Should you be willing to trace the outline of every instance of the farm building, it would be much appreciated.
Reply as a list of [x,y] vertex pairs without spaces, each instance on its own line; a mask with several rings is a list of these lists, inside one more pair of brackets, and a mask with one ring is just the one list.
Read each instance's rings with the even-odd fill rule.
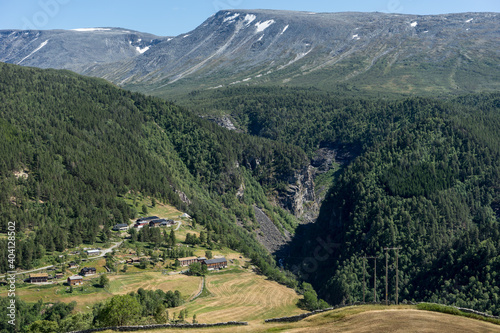
[[92,250],[88,250],[86,251],[89,256],[99,255],[101,251],[97,249],[90,249]]
[[54,277],[57,279],[59,279],[63,277],[65,275],[62,273],[56,273]]
[[175,224],[175,221],[173,220],[163,220],[165,221],[161,222],[160,226],[171,226]]
[[152,220],[159,219],[159,217],[157,216],[150,216],[148,217],[140,218],[136,220],[136,223],[145,222],[147,223]]
[[141,259],[142,258],[136,257],[132,258],[130,258],[126,260],[126,263],[129,264],[140,263]]
[[48,274],[46,273],[40,273],[36,274],[30,274],[29,277],[30,283],[47,283],[48,281]]
[[209,271],[210,270],[225,268],[227,267],[227,262],[226,258],[223,257],[221,258],[208,259],[202,262],[202,264],[206,265]]
[[198,258],[194,256],[192,257],[190,257],[178,258],[179,261],[181,266],[187,266],[191,264],[192,263],[198,262]]
[[129,227],[128,224],[116,224],[113,228],[112,230],[117,231],[123,231],[128,230]]
[[96,268],[94,267],[85,267],[80,271],[80,275],[85,276],[95,275],[96,273]]
[[74,275],[76,276],[71,276],[67,278],[67,283],[70,285],[79,285],[83,283],[83,277],[78,275]]
[[68,265],[69,269],[73,269],[78,267],[77,263],[75,262],[70,262]]
[[162,222],[166,222],[166,220],[164,219],[156,219],[149,222],[149,227],[156,227],[160,226]]

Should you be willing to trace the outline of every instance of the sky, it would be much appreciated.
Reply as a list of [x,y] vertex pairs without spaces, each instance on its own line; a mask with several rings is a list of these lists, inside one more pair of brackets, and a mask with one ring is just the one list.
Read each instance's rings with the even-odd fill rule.
[[343,12],[347,11],[368,12],[386,12],[423,15],[434,14],[442,14],[462,12],[500,12],[500,0],[342,0],[323,0],[319,1],[289,0],[172,0],[0,0],[0,29],[67,29],[97,27],[120,27],[143,32],[147,32],[160,36],[175,36],[193,30],[213,14],[220,10],[227,9],[277,9],[319,12]]

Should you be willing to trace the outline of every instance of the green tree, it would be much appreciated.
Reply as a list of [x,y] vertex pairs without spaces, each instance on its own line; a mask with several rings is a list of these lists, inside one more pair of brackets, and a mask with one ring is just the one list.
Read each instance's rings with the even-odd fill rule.
[[205,257],[208,259],[212,259],[213,257],[212,251],[208,250],[206,251],[205,252]]
[[28,327],[27,332],[28,333],[55,333],[59,332],[59,326],[57,322],[44,320],[39,320],[34,322]]
[[139,319],[142,308],[140,303],[136,298],[129,295],[117,295],[108,300],[98,311],[96,318],[100,327],[115,326],[122,326],[134,323],[138,319]]
[[109,279],[106,274],[102,274],[100,277],[99,284],[102,288],[104,288],[108,287],[110,282]]

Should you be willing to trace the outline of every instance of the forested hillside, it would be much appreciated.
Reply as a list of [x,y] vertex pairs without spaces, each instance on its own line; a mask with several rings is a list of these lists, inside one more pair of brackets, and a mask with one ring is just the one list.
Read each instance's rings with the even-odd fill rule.
[[[192,100],[180,100],[201,113],[228,114],[240,128],[249,133],[296,144],[313,157],[319,147],[342,147],[356,157],[332,175],[329,192],[321,206],[317,223],[299,227],[291,246],[277,254],[290,269],[315,286],[322,297],[333,304],[363,300],[363,256],[378,256],[378,299],[385,299],[385,247],[401,247],[399,259],[399,300],[424,300],[470,307],[499,314],[500,228],[500,97],[499,93],[470,95],[448,100],[413,98],[393,101],[385,100],[344,98],[318,91],[280,88],[224,89],[216,92],[191,94]],[[391,300],[395,300],[395,252],[389,251],[389,293]],[[367,300],[373,300],[373,259],[367,263]]]
[[[111,226],[117,223],[127,222],[137,214],[121,197],[131,190],[171,204],[193,216],[197,223],[205,226],[213,242],[230,246],[256,258],[268,258],[260,264],[265,270],[272,261],[251,233],[256,224],[252,206],[256,205],[264,209],[276,224],[288,225],[291,230],[297,223],[293,216],[279,208],[269,205],[265,194],[296,169],[305,165],[305,154],[300,148],[226,130],[192,115],[186,110],[161,100],[121,90],[101,80],[86,78],[64,71],[30,69],[0,63],[0,194],[0,231],[6,233],[8,221],[15,221],[17,230],[16,267],[27,269],[37,265],[40,258],[83,243],[88,244],[108,239]],[[0,239],[1,271],[7,271],[6,240]],[[243,183],[246,187],[245,195],[238,199],[235,194]],[[236,225],[237,220],[246,227],[248,231]]]
[[[254,205],[262,208],[275,224],[296,232],[291,244],[276,254],[285,267],[295,272],[302,280],[312,283],[321,296],[333,304],[363,300],[363,256],[378,256],[377,299],[384,299],[384,247],[399,247],[399,300],[433,301],[469,307],[500,315],[500,225],[500,97],[499,93],[470,95],[451,99],[410,98],[397,100],[349,98],[323,91],[283,88],[241,88],[193,93],[179,100],[187,109],[161,100],[121,90],[100,80],[84,78],[68,72],[34,70],[0,63],[0,177],[1,230],[5,233],[7,221],[16,221],[18,229],[18,267],[30,268],[43,256],[82,243],[105,239],[110,226],[133,217],[135,213],[121,197],[129,191],[139,192],[169,203],[190,214],[207,229],[213,241],[241,251],[250,256],[266,275],[292,286],[297,285],[287,274],[273,268],[274,262],[250,231],[256,228]],[[328,170],[316,171],[315,183],[328,187],[316,224],[300,225],[293,216],[270,202],[283,192],[291,175],[314,162],[320,149],[333,150],[335,157]],[[228,131],[195,115],[228,115],[243,133]],[[389,295],[394,301],[395,263],[394,252],[389,252]],[[367,301],[373,300],[373,268],[371,259],[367,267]],[[180,191],[185,194],[189,202],[180,198]]]

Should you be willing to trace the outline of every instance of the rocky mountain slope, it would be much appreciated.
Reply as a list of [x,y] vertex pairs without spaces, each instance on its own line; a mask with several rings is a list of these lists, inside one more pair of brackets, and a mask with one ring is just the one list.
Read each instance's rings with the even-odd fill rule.
[[145,52],[167,37],[159,37],[149,34],[117,28],[85,28],[70,30],[29,30],[25,31],[15,30],[0,30],[0,61],[26,66],[45,68],[68,69],[80,73],[96,64],[109,63],[132,58]]
[[227,86],[255,84],[281,84],[325,88],[339,87],[346,91],[417,93],[433,94],[498,89],[500,73],[500,21],[497,13],[468,13],[426,16],[376,13],[317,13],[263,10],[219,11],[193,31],[173,38],[162,38],[118,29],[71,32],[57,31],[2,31],[0,42],[0,60],[23,65],[72,69],[84,74],[103,78],[132,89],[154,94],[168,96],[195,89],[221,88]]

